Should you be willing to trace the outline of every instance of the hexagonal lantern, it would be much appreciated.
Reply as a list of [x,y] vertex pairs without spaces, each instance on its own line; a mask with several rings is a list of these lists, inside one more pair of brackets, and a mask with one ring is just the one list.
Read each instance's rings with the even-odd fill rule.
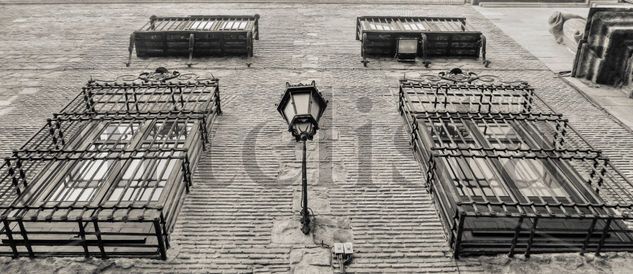
[[307,139],[311,140],[318,129],[318,124],[321,117],[327,106],[327,102],[318,90],[314,81],[309,84],[298,84],[292,85],[286,82],[286,90],[280,102],[276,108],[288,124],[290,131],[297,141]]

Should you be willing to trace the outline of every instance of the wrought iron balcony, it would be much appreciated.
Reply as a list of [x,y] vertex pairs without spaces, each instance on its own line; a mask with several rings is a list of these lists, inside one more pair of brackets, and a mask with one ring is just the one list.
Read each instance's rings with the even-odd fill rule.
[[455,256],[506,253],[510,255],[549,252],[592,252],[633,250],[633,232],[630,226],[633,195],[633,186],[609,161],[600,151],[593,148],[576,132],[560,114],[554,113],[536,94],[526,82],[502,82],[492,76],[479,76],[473,73],[467,74],[456,68],[450,73],[400,80],[399,108],[407,126],[414,153],[426,175],[426,189],[432,193]]
[[205,79],[189,74],[170,73],[161,68],[155,73],[145,73],[138,77],[121,77],[113,82],[90,80],[79,94],[18,150],[8,157],[0,168],[0,208],[3,225],[0,247],[0,254],[17,256],[75,255],[107,257],[113,256],[166,257],[166,250],[169,246],[169,236],[182,203],[182,198],[192,184],[191,176],[200,154],[209,144],[209,131],[215,118],[221,113],[218,80],[214,78]]
[[189,65],[191,65],[191,59],[196,56],[224,56],[239,55],[253,57],[253,41],[259,39],[258,23],[259,15],[193,15],[185,17],[160,17],[154,16],[150,17],[150,21],[138,30],[133,32],[130,38],[128,67],[129,66],[134,48],[138,57],[171,56],[189,56]]
[[457,17],[406,17],[384,16],[364,16],[357,18],[356,31],[356,39],[361,41],[361,53],[365,66],[367,63],[366,58],[372,56],[383,56],[396,57],[400,61],[414,61],[416,56],[422,57],[425,66],[430,65],[429,58],[436,57],[481,58],[486,66],[490,63],[486,59],[486,39],[484,35],[467,24],[465,18]]

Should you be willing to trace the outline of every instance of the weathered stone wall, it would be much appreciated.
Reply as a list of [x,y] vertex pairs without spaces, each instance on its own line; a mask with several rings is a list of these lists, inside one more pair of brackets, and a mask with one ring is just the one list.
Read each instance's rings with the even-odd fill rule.
[[[327,246],[336,241],[353,241],[356,255],[348,270],[356,272],[526,272],[605,271],[617,272],[633,265],[629,255],[615,254],[615,258],[586,259],[577,255],[535,256],[529,260],[500,257],[453,259],[430,195],[423,189],[423,176],[408,146],[408,138],[397,110],[397,80],[405,74],[432,73],[454,67],[485,74],[496,74],[506,79],[525,79],[537,87],[537,94],[570,119],[571,123],[597,147],[604,150],[629,176],[633,177],[633,138],[631,132],[589,102],[469,6],[451,6],[256,4],[144,4],[140,5],[55,5],[3,6],[0,12],[0,59],[4,69],[0,90],[0,151],[5,154],[19,145],[76,94],[89,78],[109,79],[122,74],[134,74],[160,66],[185,72],[211,73],[220,78],[224,114],[215,127],[211,150],[204,152],[194,177],[194,186],[185,201],[174,231],[167,261],[133,259],[89,260],[60,258],[1,260],[0,273],[39,272],[50,269],[62,272],[249,272],[330,271]],[[373,60],[366,69],[360,62],[360,43],[354,39],[355,17],[361,15],[467,16],[467,22],[482,30],[488,38],[488,54],[492,64],[487,70],[476,60],[435,59],[428,72],[423,66],[397,63],[391,60]],[[130,68],[125,68],[129,33],[144,23],[150,15],[183,15],[205,13],[260,14],[260,40],[256,42],[254,59],[228,58],[195,59],[193,69],[186,68],[184,58],[134,59]],[[300,151],[274,107],[287,81],[293,82],[314,80],[330,101],[318,138],[309,143],[309,177],[311,206],[317,216],[316,236],[303,236],[298,230]]]
[[630,85],[633,78],[633,35],[633,7],[629,5],[621,5],[623,6],[591,7],[587,20],[587,26],[580,41],[573,68],[572,76],[585,79],[594,83],[620,87]]

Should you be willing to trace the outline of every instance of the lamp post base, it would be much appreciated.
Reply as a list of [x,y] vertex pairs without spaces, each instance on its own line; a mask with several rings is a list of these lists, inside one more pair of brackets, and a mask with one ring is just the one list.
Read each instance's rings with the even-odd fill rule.
[[306,235],[308,235],[309,234],[311,229],[310,226],[310,214],[307,212],[303,213],[302,212],[302,216],[301,220],[302,226],[301,231]]

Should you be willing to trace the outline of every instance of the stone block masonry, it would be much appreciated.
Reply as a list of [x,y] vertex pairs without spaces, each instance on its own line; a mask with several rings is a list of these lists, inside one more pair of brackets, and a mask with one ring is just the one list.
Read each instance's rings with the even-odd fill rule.
[[[597,147],[604,150],[628,176],[633,176],[633,135],[559,79],[535,58],[469,6],[257,4],[198,4],[39,5],[5,5],[0,12],[0,59],[4,70],[0,88],[0,114],[0,151],[6,155],[34,132],[52,112],[58,111],[90,77],[106,79],[163,66],[173,70],[212,73],[220,79],[224,115],[220,118],[213,134],[212,147],[201,156],[191,193],[186,197],[175,227],[167,260],[117,259],[106,260],[59,258],[24,260],[0,259],[0,273],[35,272],[51,265],[61,272],[112,272],[247,273],[337,271],[324,265],[323,256],[328,253],[319,240],[302,242],[278,240],[277,229],[280,223],[298,216],[296,200],[299,183],[297,148],[275,108],[286,82],[307,82],[315,80],[330,102],[323,121],[323,128],[309,145],[309,184],[320,203],[313,205],[317,217],[332,221],[328,231],[341,230],[337,237],[353,239],[356,255],[348,270],[356,273],[485,272],[526,270],[528,265],[520,258],[505,262],[503,257],[453,259],[430,195],[423,188],[423,175],[409,148],[408,138],[397,110],[397,80],[404,74],[433,73],[455,67],[483,74],[496,74],[505,79],[522,79],[534,84],[537,92]],[[391,59],[373,60],[366,69],[360,62],[360,45],[354,36],[356,17],[363,15],[440,16],[463,16],[488,37],[488,58],[493,62],[487,70],[477,60],[434,59],[431,67],[397,63]],[[202,13],[233,14],[260,14],[260,39],[256,44],[254,58],[198,58],[190,69],[185,66],[186,58],[134,59],[130,68],[125,68],[129,34],[152,15],[182,16]],[[573,253],[528,264],[545,272],[569,265],[565,269],[617,271],[633,265],[629,255],[621,254],[615,259],[580,259],[582,264],[572,264],[579,256]],[[335,232],[327,232],[322,240],[334,239]]]
[[[598,84],[602,84],[619,87],[630,85],[633,78],[633,7],[626,5],[621,6],[595,6],[590,9],[583,37],[580,41],[572,72],[572,76],[585,79]],[[633,95],[629,91],[629,96]]]

